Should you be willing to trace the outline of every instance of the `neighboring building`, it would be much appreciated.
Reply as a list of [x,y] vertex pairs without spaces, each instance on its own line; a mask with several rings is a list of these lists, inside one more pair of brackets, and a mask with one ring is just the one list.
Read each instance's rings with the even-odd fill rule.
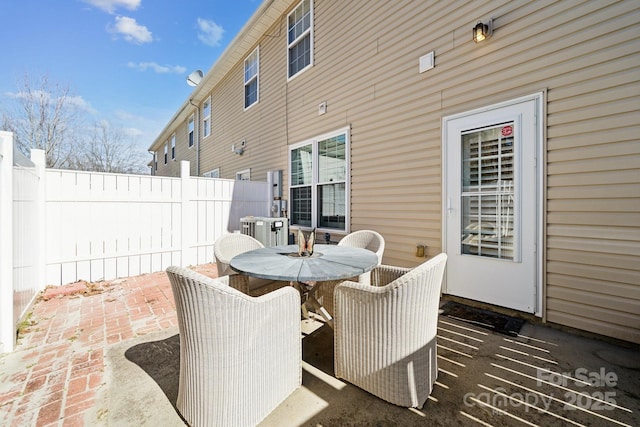
[[[283,170],[290,225],[340,235],[358,229],[377,229],[386,239],[384,263],[411,267],[425,260],[416,256],[416,244],[425,244],[428,258],[444,250],[449,257],[444,293],[535,314],[548,321],[640,344],[640,3],[636,0],[610,1],[417,1],[268,0],[260,7],[195,89],[150,148],[155,154],[157,175],[178,175],[178,160],[191,160],[191,174],[266,181],[269,170]],[[492,21],[493,36],[476,44],[471,37],[475,25]]]

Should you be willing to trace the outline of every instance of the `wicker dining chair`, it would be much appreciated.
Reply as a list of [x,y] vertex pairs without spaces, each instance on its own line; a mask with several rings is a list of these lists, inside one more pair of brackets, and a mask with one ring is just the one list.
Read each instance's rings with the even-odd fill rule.
[[216,240],[214,244],[214,255],[216,262],[219,277],[225,276],[229,275],[229,285],[234,288],[248,295],[259,296],[284,286],[288,286],[289,282],[262,279],[239,274],[231,269],[230,262],[233,257],[240,254],[251,250],[263,248],[264,246],[260,241],[248,235],[236,233],[229,233],[223,235]]
[[175,300],[180,336],[180,367],[178,393],[176,407],[188,425],[200,427],[215,426],[255,426],[302,384],[300,300],[298,292],[291,287],[282,288],[259,297],[248,296],[226,285],[225,281],[210,278],[190,270],[172,266],[166,270]]
[[373,270],[371,285],[345,280],[335,288],[334,351],[335,375],[389,402],[400,406],[421,408],[431,392],[438,373],[436,334],[441,286],[447,258],[446,254],[442,253],[413,269],[381,265]]
[[[372,230],[358,230],[347,235],[338,242],[338,246],[347,246],[367,249],[375,253],[378,258],[378,266],[382,263],[385,246],[385,240],[381,234]],[[319,282],[317,294],[324,308],[333,316],[334,310],[334,292],[335,288],[342,280]],[[371,272],[367,272],[357,277],[358,283],[371,284]]]
[[385,247],[385,240],[381,234],[373,230],[358,230],[360,231],[355,231],[347,235],[338,242],[339,245],[362,248],[370,250],[378,255],[378,264],[382,264],[382,259]]

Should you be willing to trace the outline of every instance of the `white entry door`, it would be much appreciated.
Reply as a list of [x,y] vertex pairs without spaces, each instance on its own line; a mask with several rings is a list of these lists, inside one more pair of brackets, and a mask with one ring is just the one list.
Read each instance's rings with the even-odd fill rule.
[[443,194],[444,251],[449,255],[444,293],[531,313],[539,312],[538,245],[540,207],[538,167],[538,149],[541,138],[541,94],[478,110],[445,118],[443,124],[444,189]]

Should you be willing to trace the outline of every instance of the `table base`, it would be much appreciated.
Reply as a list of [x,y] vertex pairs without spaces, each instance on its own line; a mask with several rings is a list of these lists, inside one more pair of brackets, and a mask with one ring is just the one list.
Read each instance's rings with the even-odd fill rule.
[[333,319],[331,315],[322,305],[318,300],[316,296],[316,283],[292,282],[292,285],[300,292],[302,301],[301,308],[303,318],[308,319],[309,317],[309,308],[306,306],[310,306],[312,310],[323,318],[328,326],[333,329],[334,328]]

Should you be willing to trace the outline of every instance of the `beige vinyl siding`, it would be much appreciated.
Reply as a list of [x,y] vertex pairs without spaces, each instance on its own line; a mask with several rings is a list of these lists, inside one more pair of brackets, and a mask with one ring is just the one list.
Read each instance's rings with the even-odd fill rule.
[[[181,160],[186,160],[190,162],[190,176],[197,176],[197,148],[198,122],[197,124],[198,116],[194,107],[191,112],[194,114],[194,143],[192,147],[189,147],[188,142],[188,126],[189,114],[183,123],[181,124],[176,132],[176,163],[180,163]],[[200,171],[201,174],[204,171]]]
[[[638,5],[631,2],[494,2],[485,3],[486,11],[473,2],[437,3],[438,12],[426,3],[381,5],[378,1],[365,14],[358,14],[365,3],[316,2],[316,64],[303,91],[313,113],[316,102],[328,101],[328,115],[317,118],[311,114],[289,122],[292,136],[328,119],[330,114],[352,126],[351,229],[376,228],[387,238],[386,263],[412,266],[420,261],[414,255],[415,243],[427,243],[429,257],[441,250],[441,213],[440,150],[442,117],[547,88],[547,192],[547,232],[546,320],[636,342],[640,342],[640,256],[638,252],[640,223],[638,120]],[[496,32],[488,44],[474,45],[470,40],[471,21],[495,15]],[[423,74],[417,73],[418,57],[432,50],[436,50],[436,68]],[[343,39],[351,41],[344,50],[337,48]],[[584,237],[584,226],[597,229]],[[330,71],[341,68],[348,61],[344,74]],[[332,22],[325,35],[322,23]]]
[[[160,146],[157,152],[158,168],[155,175],[179,177],[180,173],[180,161],[185,160],[190,162],[190,174],[196,176],[197,160],[197,148],[195,143],[190,149],[188,146],[188,122],[186,121],[173,128],[176,136],[175,161],[171,157],[171,132],[165,141],[168,143],[168,159],[167,164],[164,164],[164,144]],[[197,132],[196,128],[193,132]]]
[[[544,91],[545,95],[544,187],[543,308],[545,320],[634,342],[640,342],[640,72],[640,4],[636,1],[426,1],[314,0],[314,66],[287,82],[286,14],[299,3],[293,0],[286,10],[278,0],[273,5],[281,14],[256,42],[260,45],[260,102],[244,112],[243,104],[243,60],[258,44],[248,42],[234,57],[237,61],[212,90],[212,136],[202,142],[201,172],[219,167],[223,178],[233,178],[237,171],[250,168],[252,180],[265,180],[267,170],[282,168],[288,200],[288,146],[347,126],[351,128],[350,230],[373,228],[386,238],[385,263],[411,267],[425,260],[415,256],[416,243],[426,244],[429,258],[442,251],[442,117]],[[494,17],[494,36],[482,44],[473,44],[470,31],[477,21]],[[435,50],[435,69],[418,73],[418,57]],[[231,145],[245,139],[247,144],[242,157],[231,153]],[[318,115],[318,104],[327,101],[327,114]]]
[[[263,38],[260,45],[259,103],[244,111],[244,58],[232,68],[228,75],[224,78],[211,94],[212,106],[212,135],[204,140],[201,158],[203,171],[219,167],[222,178],[235,178],[236,172],[250,168],[252,180],[266,181],[267,171],[273,169],[287,169],[286,158],[287,151],[282,82],[287,76],[282,67],[286,65],[285,47],[272,38]],[[243,155],[234,154],[231,149],[233,144],[238,144],[243,140],[247,141]],[[278,31],[277,27],[270,31]]]
[[[548,77],[550,88],[548,94],[547,189],[546,320],[634,342],[640,342],[640,146],[638,138],[640,105],[638,37],[638,4],[633,2],[603,3],[583,5],[585,15],[575,19],[579,23],[593,18],[599,23],[583,42],[562,50],[566,57],[562,75]],[[587,36],[578,31],[570,42]]]

